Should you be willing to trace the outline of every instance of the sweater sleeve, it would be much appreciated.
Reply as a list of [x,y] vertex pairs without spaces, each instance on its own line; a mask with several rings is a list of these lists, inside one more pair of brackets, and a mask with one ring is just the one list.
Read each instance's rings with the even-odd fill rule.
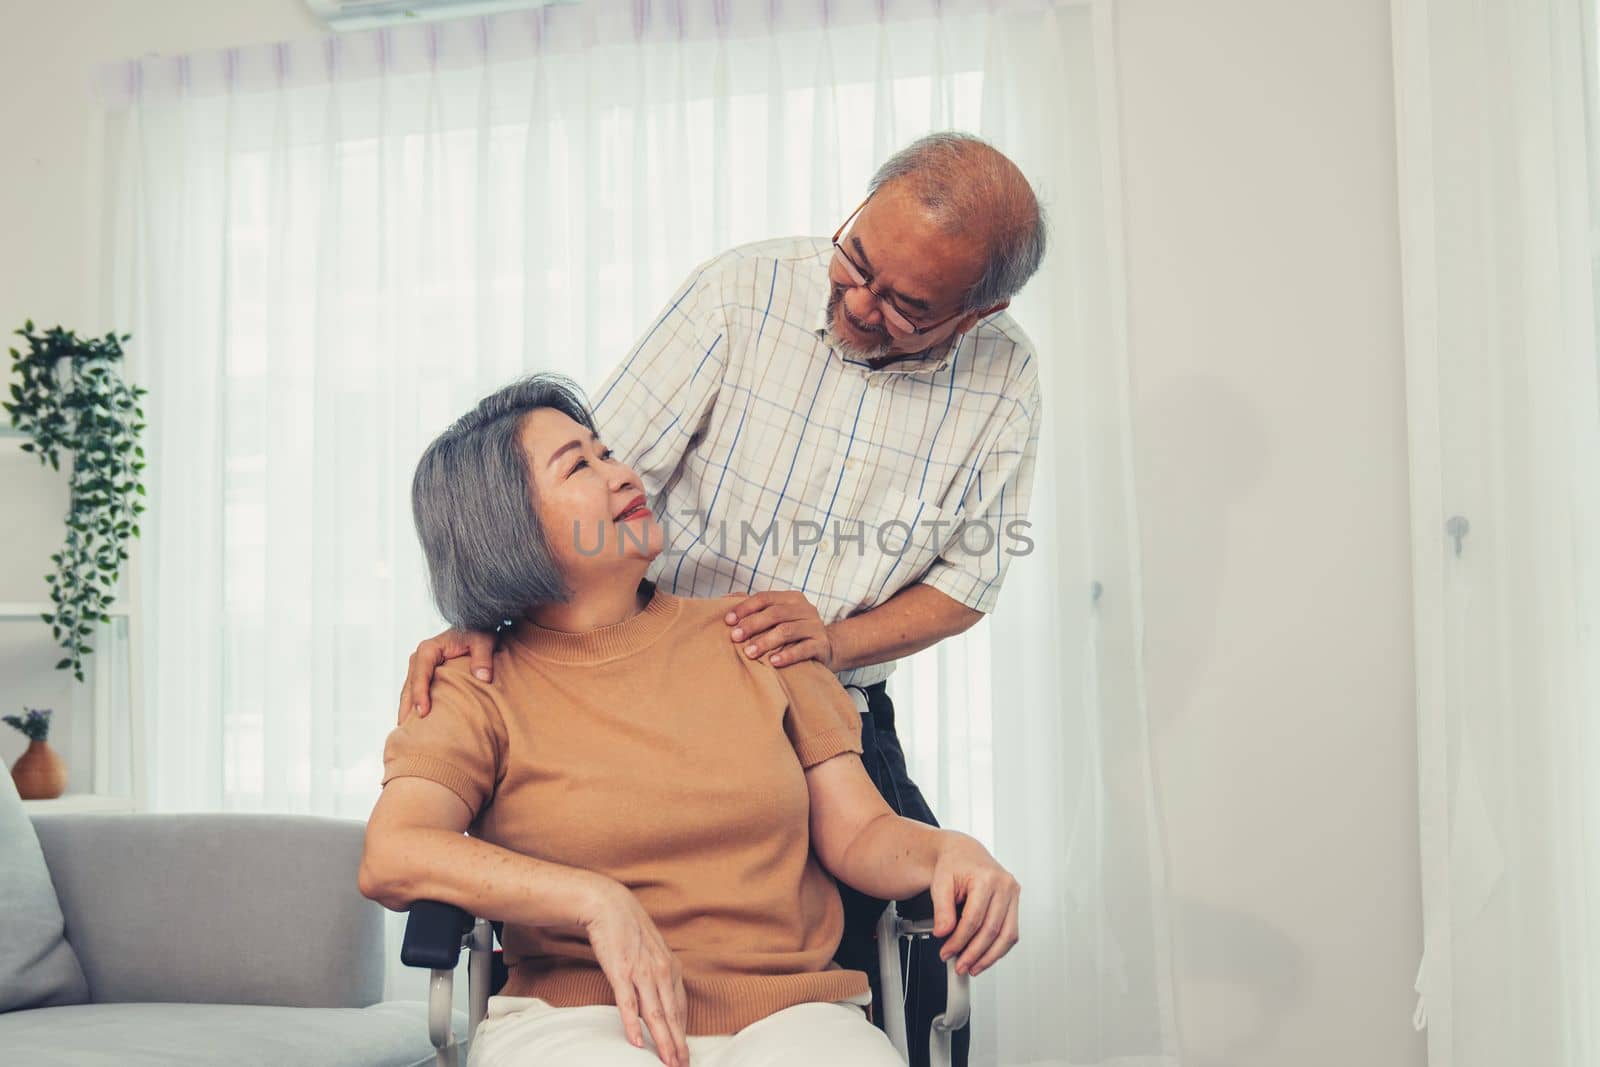
[[490,687],[469,675],[464,658],[458,667],[448,663],[435,674],[431,692],[431,712],[425,717],[413,716],[391,732],[385,744],[383,786],[400,777],[421,777],[445,786],[461,798],[476,817],[492,797],[504,773],[507,738],[503,722],[490,693]]
[[775,670],[788,701],[784,721],[785,731],[803,768],[808,768],[845,752],[862,753],[861,735],[862,723],[853,701],[833,673],[816,661],[810,660]]

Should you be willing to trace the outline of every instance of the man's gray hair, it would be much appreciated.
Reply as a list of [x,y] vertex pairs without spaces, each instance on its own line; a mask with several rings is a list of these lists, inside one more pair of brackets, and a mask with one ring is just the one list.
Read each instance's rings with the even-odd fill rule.
[[455,628],[489,632],[541,605],[565,601],[572,595],[538,516],[530,470],[519,435],[525,416],[544,407],[560,411],[593,432],[596,427],[578,386],[568,378],[552,374],[537,374],[516,382],[483,399],[429,445],[418,464],[412,484],[412,514],[428,567],[432,594],[440,614]]
[[903,181],[946,232],[959,236],[980,227],[987,246],[985,270],[964,298],[964,311],[981,311],[1012,298],[1039,268],[1046,249],[1047,227],[1043,210],[1022,172],[1004,155],[977,136],[953,131],[929,133],[896,153],[880,167],[869,184],[869,196],[892,182]]

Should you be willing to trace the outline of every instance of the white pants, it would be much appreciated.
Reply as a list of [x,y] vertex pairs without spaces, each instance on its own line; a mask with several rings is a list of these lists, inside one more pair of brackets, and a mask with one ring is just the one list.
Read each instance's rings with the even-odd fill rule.
[[[645,1048],[634,1048],[626,1038],[618,1009],[610,1005],[557,1008],[538,998],[492,996],[470,1048],[469,1067],[659,1067],[661,1062],[647,1028],[642,1025]],[[867,1019],[861,1006],[847,1002],[793,1005],[730,1035],[687,1037],[691,1067],[813,1067],[821,1063],[870,1067],[903,1067],[903,1062],[886,1036]]]

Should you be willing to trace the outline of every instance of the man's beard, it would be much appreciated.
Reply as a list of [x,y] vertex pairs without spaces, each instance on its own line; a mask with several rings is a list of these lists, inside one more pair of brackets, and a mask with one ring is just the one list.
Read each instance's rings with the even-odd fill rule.
[[864,361],[878,360],[891,355],[892,340],[882,328],[875,330],[860,323],[851,318],[851,324],[865,334],[884,338],[881,343],[864,347],[846,338],[834,326],[838,314],[848,315],[848,310],[842,307],[844,288],[833,286],[826,308],[826,336],[828,343],[848,356]]

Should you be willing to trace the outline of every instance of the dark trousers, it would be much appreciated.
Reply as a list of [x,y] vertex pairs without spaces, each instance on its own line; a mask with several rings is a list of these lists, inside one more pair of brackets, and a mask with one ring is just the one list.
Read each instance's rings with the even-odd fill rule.
[[[918,787],[910,779],[902,749],[895,731],[894,709],[883,682],[865,688],[869,710],[863,717],[863,762],[875,786],[896,813],[933,826],[939,825]],[[910,1067],[928,1067],[928,1037],[932,1020],[944,1010],[946,999],[946,963],[938,958],[939,940],[915,940],[901,947],[902,972],[905,977],[906,1028]],[[841,884],[846,926],[835,959],[844,968],[866,971],[872,985],[875,1023],[883,1027],[877,957],[876,926],[886,904]],[[966,1026],[952,1035],[952,1067],[967,1067],[970,1032]],[[903,915],[932,918],[931,903],[926,894],[900,907]]]

